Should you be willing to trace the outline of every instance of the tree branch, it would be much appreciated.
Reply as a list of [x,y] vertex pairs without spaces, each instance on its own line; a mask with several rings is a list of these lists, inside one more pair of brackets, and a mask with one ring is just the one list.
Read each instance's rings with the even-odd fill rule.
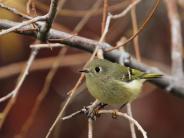
[[[41,28],[41,29],[38,34],[38,39],[42,40],[40,41],[45,41],[48,36],[48,32],[49,32],[53,22],[58,10],[59,6],[59,0],[51,0],[50,8],[48,13],[46,15],[46,21],[42,27]],[[63,5],[65,1],[66,0],[61,0],[61,4]]]
[[[108,52],[104,52],[104,57],[109,60],[117,62],[123,63],[128,66],[147,72],[151,72],[164,74],[164,76],[163,77],[159,79],[153,80],[151,82],[162,88],[167,89],[171,84],[171,82],[175,81],[171,75],[167,75],[158,69],[154,67],[150,67],[144,64],[138,62],[133,58],[129,59],[130,55],[126,52],[125,51],[113,50],[115,51]],[[95,48],[96,45],[101,45],[99,46],[103,49],[108,49],[113,47],[107,43],[100,43],[97,41],[93,40],[78,36],[74,36],[71,34],[63,32],[57,30],[51,29],[49,34],[49,38],[47,39],[61,39],[61,41],[58,40],[59,43],[65,44],[75,48],[90,52],[93,52]],[[178,85],[177,82],[176,82],[171,89],[170,89],[165,92],[173,94],[180,97],[184,97],[184,86]],[[17,22],[10,21],[4,20],[0,20],[0,29],[2,28],[7,29],[17,24]],[[15,32],[26,35],[31,35],[29,36],[37,37],[34,35],[34,31],[29,31],[29,33],[23,31],[17,30]],[[29,28],[32,26],[26,26],[22,28],[20,29]],[[70,38],[71,39],[66,39],[66,38]]]

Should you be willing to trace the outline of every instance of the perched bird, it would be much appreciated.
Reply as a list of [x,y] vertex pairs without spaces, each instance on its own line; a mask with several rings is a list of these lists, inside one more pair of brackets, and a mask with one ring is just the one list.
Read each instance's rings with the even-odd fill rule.
[[141,91],[142,86],[144,81],[148,79],[158,78],[162,76],[160,74],[152,73],[147,73],[128,67],[123,66],[119,64],[110,62],[110,61],[103,59],[94,59],[89,65],[87,68],[81,71],[85,73],[87,87],[92,96],[94,97],[101,102],[105,104],[113,105],[116,104],[122,104],[122,105],[132,101],[137,98]]

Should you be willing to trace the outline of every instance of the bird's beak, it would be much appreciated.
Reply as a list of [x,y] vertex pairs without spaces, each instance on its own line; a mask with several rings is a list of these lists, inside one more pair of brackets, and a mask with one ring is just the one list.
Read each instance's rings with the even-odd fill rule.
[[87,69],[82,69],[84,70],[81,70],[78,72],[89,73],[89,70]]

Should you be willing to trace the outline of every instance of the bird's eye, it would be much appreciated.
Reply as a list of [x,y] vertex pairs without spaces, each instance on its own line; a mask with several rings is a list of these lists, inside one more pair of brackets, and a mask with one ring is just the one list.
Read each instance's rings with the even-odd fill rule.
[[95,71],[98,73],[102,71],[102,68],[100,67],[95,67]]

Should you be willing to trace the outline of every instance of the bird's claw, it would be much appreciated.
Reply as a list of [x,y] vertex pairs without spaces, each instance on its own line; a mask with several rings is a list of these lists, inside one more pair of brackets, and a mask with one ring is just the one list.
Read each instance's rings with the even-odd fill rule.
[[96,120],[97,118],[98,116],[99,118],[98,109],[94,108],[96,109],[90,108],[90,106],[87,107],[84,107],[83,110],[83,112],[87,117],[93,119],[91,120]]

